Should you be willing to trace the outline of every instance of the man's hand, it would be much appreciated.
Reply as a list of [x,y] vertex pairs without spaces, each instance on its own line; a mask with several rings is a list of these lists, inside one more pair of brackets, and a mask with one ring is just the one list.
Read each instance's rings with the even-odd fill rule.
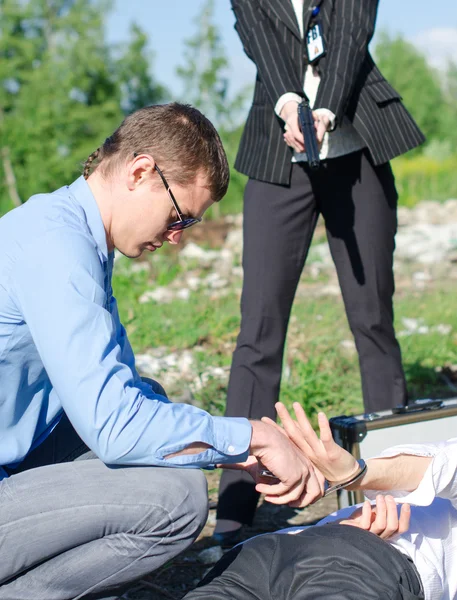
[[389,495],[385,496],[379,494],[376,498],[376,506],[373,506],[368,500],[347,519],[336,521],[340,524],[357,527],[373,533],[386,540],[406,532],[409,528],[411,513],[410,504],[403,504],[399,513],[397,505],[393,497]]
[[[265,494],[265,499],[274,504],[284,504],[300,502],[303,507],[322,497],[324,490],[324,478],[316,474],[315,470],[307,459],[301,455],[290,441],[286,435],[275,426],[258,421],[252,421],[251,453],[261,464],[265,468],[272,472],[277,477],[278,483],[257,483],[256,490],[261,493]],[[252,473],[252,464],[250,470]]]
[[318,419],[320,434],[320,440],[314,431],[301,405],[297,403],[292,404],[298,421],[293,421],[286,408],[282,403],[276,403],[276,408],[278,415],[289,438],[294,443],[329,482],[335,483],[347,481],[357,474],[360,469],[358,462],[351,454],[334,442],[328,420],[324,413],[318,413]]

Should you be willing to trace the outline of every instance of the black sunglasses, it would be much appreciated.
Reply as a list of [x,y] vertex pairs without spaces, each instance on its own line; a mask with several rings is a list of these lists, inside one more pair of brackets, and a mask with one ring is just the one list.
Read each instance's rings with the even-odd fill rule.
[[[164,185],[178,217],[178,220],[171,223],[167,228],[168,231],[178,231],[183,230],[192,226],[202,221],[202,218],[192,217],[187,217],[182,213],[167,181],[160,168],[156,164],[154,168],[159,175]],[[134,152],[134,157],[138,156],[138,153]]]

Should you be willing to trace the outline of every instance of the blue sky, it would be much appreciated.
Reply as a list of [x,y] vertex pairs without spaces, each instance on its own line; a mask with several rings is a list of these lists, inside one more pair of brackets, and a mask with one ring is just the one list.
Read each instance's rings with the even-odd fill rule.
[[[129,27],[132,22],[138,23],[148,34],[150,42],[150,49],[154,54],[152,69],[155,77],[177,95],[181,93],[181,85],[175,73],[176,66],[185,62],[183,41],[195,33],[195,19],[205,0],[115,0],[114,8],[107,20],[107,35],[110,42],[117,43],[125,41],[128,36]],[[392,33],[401,33],[425,52],[431,62],[439,67],[446,63],[446,57],[452,57],[457,63],[457,0],[441,0],[437,3],[426,0],[380,0],[378,13],[377,30],[385,29]],[[231,82],[233,91],[248,83],[253,83],[254,68],[243,52],[239,39],[233,28],[234,20],[229,0],[215,0],[216,11],[215,17],[231,62]]]

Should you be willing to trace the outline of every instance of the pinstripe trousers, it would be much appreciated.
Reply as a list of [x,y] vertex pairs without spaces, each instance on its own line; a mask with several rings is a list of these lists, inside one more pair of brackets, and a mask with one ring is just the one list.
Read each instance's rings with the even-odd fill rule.
[[[275,417],[274,403],[278,400],[285,340],[291,308],[319,214],[323,215],[331,254],[336,267],[347,316],[358,352],[365,409],[370,412],[406,403],[406,388],[399,345],[396,339],[393,324],[393,295],[394,291],[393,258],[395,243],[397,194],[390,165],[373,166],[366,151],[359,151],[349,155],[327,160],[319,171],[311,174],[304,163],[293,164],[291,186],[281,186],[250,179],[246,187],[244,209],[244,245],[243,256],[244,278],[241,306],[241,327],[233,357],[228,390],[226,415],[259,418],[263,416]],[[225,471],[221,483],[218,517],[248,523],[252,521],[258,496],[248,476],[238,471]]]

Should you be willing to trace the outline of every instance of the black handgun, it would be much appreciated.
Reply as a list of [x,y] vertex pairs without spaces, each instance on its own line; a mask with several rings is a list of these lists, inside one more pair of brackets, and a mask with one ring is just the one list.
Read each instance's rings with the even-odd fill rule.
[[307,155],[310,168],[315,169],[319,168],[320,164],[319,150],[313,116],[308,100],[304,99],[298,106],[298,115],[300,127],[304,137],[305,150]]

